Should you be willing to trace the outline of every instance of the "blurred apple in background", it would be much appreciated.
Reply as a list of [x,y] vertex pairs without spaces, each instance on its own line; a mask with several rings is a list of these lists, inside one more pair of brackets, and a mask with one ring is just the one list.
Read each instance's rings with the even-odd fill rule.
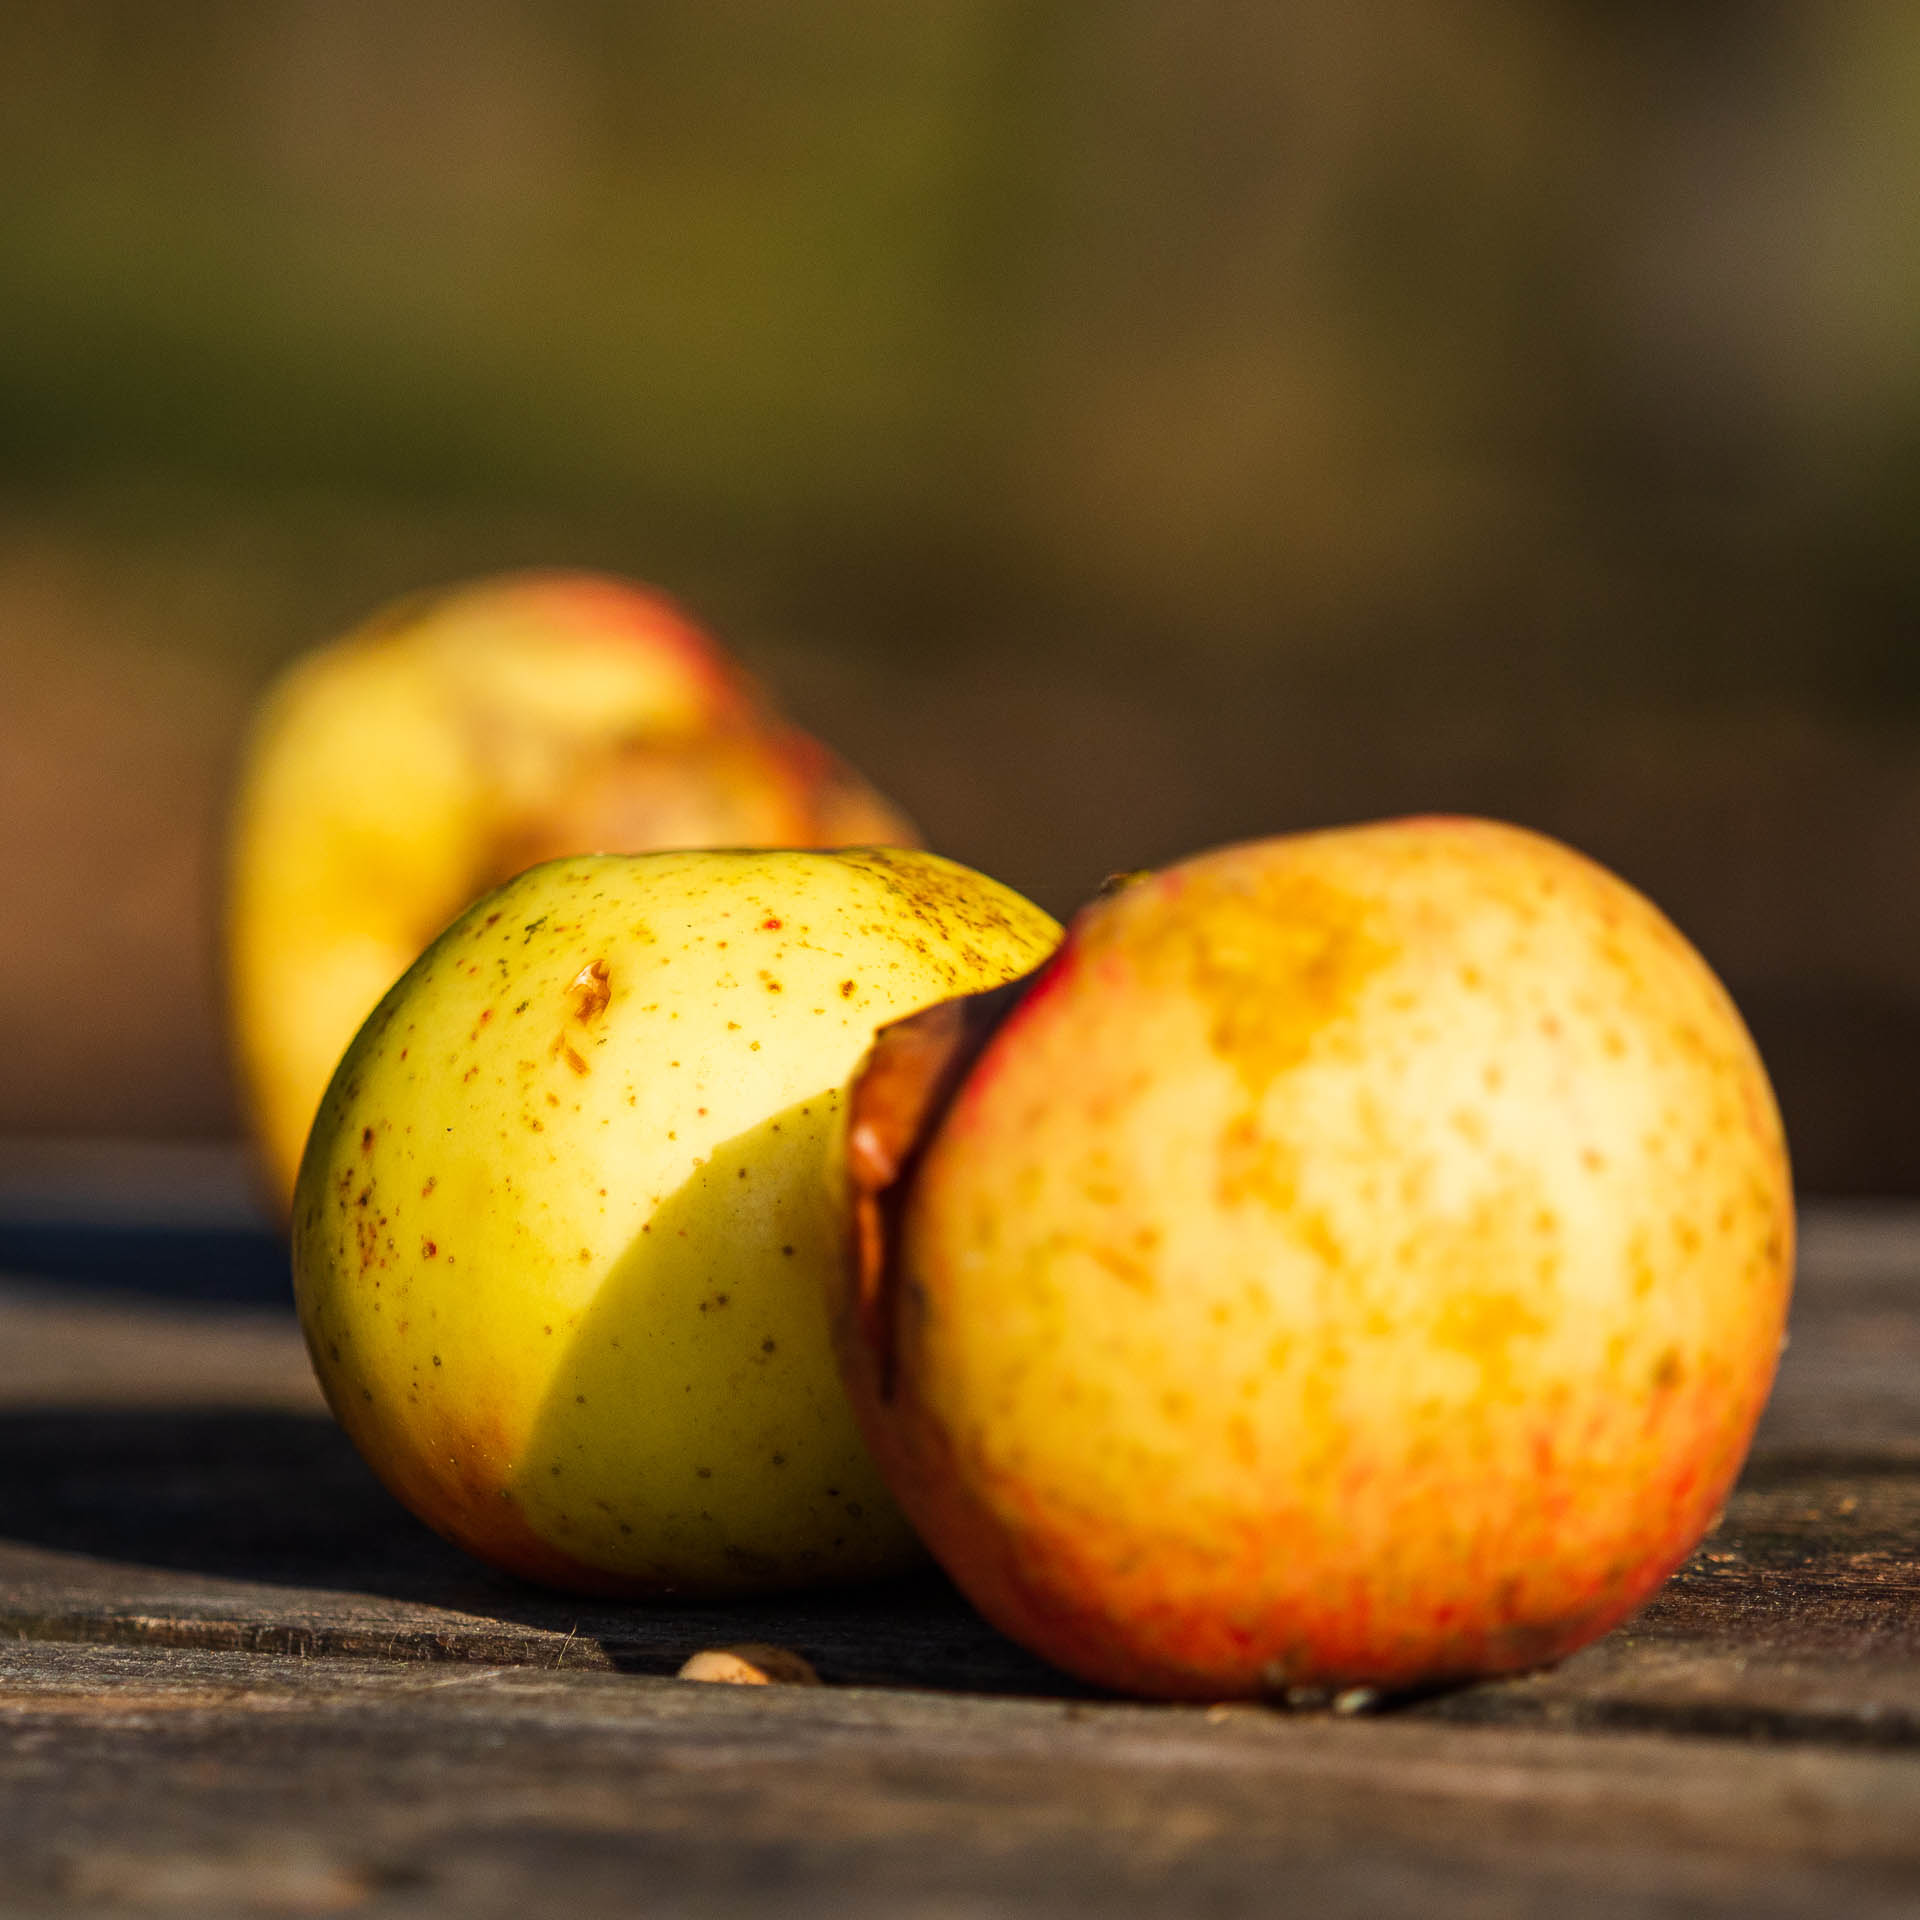
[[917,835],[901,814],[821,745],[779,717],[757,684],[668,599],[620,580],[583,573],[508,575],[403,602],[295,664],[265,698],[242,769],[230,856],[226,939],[231,1026],[244,1097],[274,1191],[285,1204],[321,1093],[345,1045],[384,992],[456,913],[486,889],[539,860],[573,853],[701,846],[915,845]]

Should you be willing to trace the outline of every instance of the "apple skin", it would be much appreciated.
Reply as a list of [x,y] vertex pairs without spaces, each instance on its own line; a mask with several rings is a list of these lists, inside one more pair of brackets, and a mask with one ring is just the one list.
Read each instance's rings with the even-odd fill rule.
[[475,904],[402,976],[354,1039],[321,1105],[296,1191],[292,1250],[299,1317],[327,1400],[365,1458],[404,1504],[451,1540],[507,1571],[577,1592],[716,1595],[876,1576],[922,1557],[864,1448],[834,1369],[824,1294],[845,1242],[824,1169],[846,1080],[881,1022],[943,997],[1022,974],[1052,950],[1060,928],[999,883],[925,852],[783,850],[578,857],[536,866]]
[[271,1187],[285,1205],[319,1097],[349,1038],[388,986],[453,915],[490,886],[535,862],[572,853],[705,845],[917,844],[911,824],[820,744],[778,718],[751,679],[671,601],[625,582],[589,574],[529,572],[406,600],[295,664],[263,701],[239,778],[229,868],[226,938],[230,1009],[239,1079]]
[[[900,1502],[953,1578],[1000,1629],[1080,1677],[1123,1691],[1188,1699],[1421,1686],[1536,1667],[1564,1656],[1630,1615],[1696,1544],[1726,1498],[1772,1384],[1791,1284],[1794,1211],[1782,1131],[1765,1072],[1734,1007],[1702,959],[1644,897],[1563,845],[1491,822],[1429,817],[1232,846],[1142,878],[1090,906],[960,1080],[888,1198],[891,1236],[879,1274],[837,1283],[835,1338],[862,1428]],[[850,1159],[858,1165],[884,1061],[947,1008],[886,1031],[852,1093]]]

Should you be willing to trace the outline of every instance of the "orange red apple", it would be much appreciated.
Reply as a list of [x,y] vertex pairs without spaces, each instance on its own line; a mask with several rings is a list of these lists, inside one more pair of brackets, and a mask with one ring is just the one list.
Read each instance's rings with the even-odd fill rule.
[[954,1579],[1002,1630],[1088,1680],[1128,1691],[1193,1698],[1419,1685],[1524,1669],[1561,1657],[1631,1615],[1703,1535],[1732,1485],[1774,1374],[1790,1288],[1794,1220],[1783,1134],[1765,1073],[1732,1003],[1702,959],[1651,903],[1558,843],[1488,821],[1421,819],[1237,845],[1141,878],[1091,905],[998,1028],[950,1004],[886,1030],[852,1091],[846,1162],[864,1259],[837,1282],[836,1344],[863,1430],[897,1497]]

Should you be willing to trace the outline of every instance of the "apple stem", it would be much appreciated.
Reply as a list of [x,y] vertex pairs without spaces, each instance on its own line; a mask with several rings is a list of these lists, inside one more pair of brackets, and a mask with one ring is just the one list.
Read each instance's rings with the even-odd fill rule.
[[880,1028],[850,1090],[847,1161],[855,1230],[856,1310],[860,1332],[875,1362],[881,1400],[892,1400],[896,1376],[899,1231],[917,1168],[975,1061],[1030,989],[1040,968],[998,987],[940,1003]]

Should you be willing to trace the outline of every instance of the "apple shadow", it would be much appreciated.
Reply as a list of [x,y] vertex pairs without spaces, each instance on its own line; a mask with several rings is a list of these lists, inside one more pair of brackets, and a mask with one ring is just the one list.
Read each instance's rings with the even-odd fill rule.
[[[414,1655],[495,1663],[552,1664],[553,1641],[499,1630],[524,1627],[599,1649],[617,1671],[670,1675],[697,1649],[751,1639],[798,1649],[833,1683],[1048,1697],[1081,1697],[1086,1690],[996,1634],[937,1572],[845,1588],[724,1603],[611,1603],[544,1591],[487,1568],[430,1532],[394,1501],[325,1416],[223,1408],[124,1410],[71,1406],[0,1411],[0,1629],[60,1637],[154,1639],[154,1617],[191,1640],[197,1622],[218,1622],[225,1643],[271,1648],[290,1636],[304,1651],[354,1653],[404,1643]],[[8,1557],[17,1546],[79,1560]]]
[[748,1592],[859,1581],[921,1564],[924,1556],[868,1454],[838,1380],[820,1272],[843,1257],[843,1227],[824,1174],[841,1095],[832,1088],[795,1103],[713,1148],[616,1257],[561,1353],[514,1477],[515,1504],[546,1540],[596,1565],[627,1565],[641,1579],[684,1592]]
[[294,1303],[287,1246],[281,1237],[263,1228],[127,1222],[79,1219],[39,1220],[0,1216],[0,1272],[55,1284],[76,1297],[101,1293],[199,1305],[242,1307],[291,1315]]
[[297,1412],[232,1408],[128,1409],[55,1406],[0,1411],[0,1539],[152,1569],[333,1591],[368,1587],[409,1597],[458,1585],[465,1558],[399,1510],[329,1418]]
[[[242,1645],[276,1646],[296,1619],[301,1645],[347,1653],[385,1645],[388,1626],[416,1650],[458,1659],[552,1661],[556,1634],[630,1672],[671,1673],[695,1650],[733,1641],[766,1640],[802,1651],[833,1682],[1078,1698],[1088,1691],[1001,1637],[929,1563],[890,1578],[857,1578],[914,1563],[917,1552],[879,1482],[836,1383],[817,1262],[837,1249],[839,1225],[820,1171],[838,1094],[828,1092],[795,1105],[715,1149],[619,1254],[569,1339],[537,1417],[515,1495],[548,1524],[577,1514],[574,1550],[649,1525],[688,1564],[753,1597],[616,1602],[548,1591],[495,1571],[438,1537],[394,1500],[330,1418],[268,1408],[43,1406],[0,1408],[0,1627],[118,1636],[120,1619],[214,1618]],[[647,1471],[598,1506],[590,1464],[607,1410],[618,1418],[621,1457],[645,1459]],[[825,1554],[849,1580],[796,1592],[771,1589]],[[7,1555],[10,1545],[80,1560]]]

